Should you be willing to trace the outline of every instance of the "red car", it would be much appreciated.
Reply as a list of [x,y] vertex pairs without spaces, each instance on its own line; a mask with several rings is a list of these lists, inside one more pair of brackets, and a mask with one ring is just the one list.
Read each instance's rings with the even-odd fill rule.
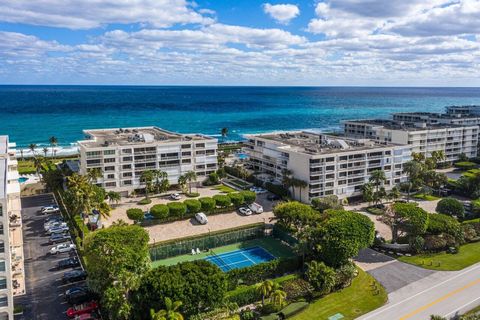
[[94,313],[88,313],[84,314],[75,316],[76,317],[72,320],[97,320],[98,318],[96,314]]
[[66,313],[69,318],[73,318],[80,315],[91,313],[97,310],[98,309],[98,305],[94,300],[90,302],[78,305],[76,305],[68,309]]

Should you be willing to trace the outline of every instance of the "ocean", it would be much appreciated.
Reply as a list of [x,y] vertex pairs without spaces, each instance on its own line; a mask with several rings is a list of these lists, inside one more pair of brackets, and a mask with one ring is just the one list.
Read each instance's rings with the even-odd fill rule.
[[219,137],[221,128],[229,128],[228,141],[241,140],[244,134],[283,130],[307,129],[322,131],[339,131],[341,120],[368,118],[388,118],[392,112],[422,111],[441,112],[447,105],[461,105],[480,104],[480,88],[386,88],[364,87],[206,87],[170,86],[0,86],[0,134],[8,134],[18,147],[22,148],[33,142],[40,146],[48,145],[48,138],[55,135],[59,142],[59,148],[68,149],[78,140],[83,138],[82,129],[140,126],[156,126],[169,130],[184,133],[201,133]]

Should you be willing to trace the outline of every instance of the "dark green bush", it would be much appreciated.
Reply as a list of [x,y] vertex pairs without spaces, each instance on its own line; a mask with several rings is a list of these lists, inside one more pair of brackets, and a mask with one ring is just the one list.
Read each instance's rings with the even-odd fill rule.
[[187,211],[187,207],[184,203],[180,202],[171,202],[166,205],[168,206],[170,215],[176,217],[183,217]]
[[141,205],[147,205],[151,203],[152,202],[151,199],[145,198],[141,200],[136,204]]
[[477,164],[473,162],[467,161],[459,161],[461,162],[457,162],[453,165],[456,167],[463,170],[468,170],[476,168]]
[[150,209],[150,213],[152,214],[155,219],[159,219],[163,220],[167,218],[169,215],[169,208],[167,205],[163,204],[156,204]]
[[184,203],[187,207],[187,211],[190,213],[196,213],[201,211],[202,205],[200,201],[195,199],[188,199],[184,201]]
[[444,198],[438,202],[436,209],[437,212],[440,213],[451,216],[454,216],[458,218],[463,218],[464,216],[465,210],[464,206],[461,202],[456,199],[452,198]]
[[231,205],[231,199],[226,195],[214,195],[213,198],[214,199],[217,206],[222,207],[227,207]]
[[256,193],[252,191],[244,190],[246,191],[242,191],[239,193],[243,196],[244,200],[245,203],[250,204],[254,202],[255,202],[256,198]]
[[135,221],[139,221],[143,219],[144,215],[144,213],[142,209],[136,208],[131,208],[126,211],[127,215],[128,218]]
[[216,201],[213,198],[209,197],[203,197],[198,199],[201,203],[201,209],[206,212],[210,212],[215,209],[216,205]]
[[289,280],[282,283],[283,291],[287,292],[287,299],[291,301],[296,300],[300,298],[310,298],[314,290],[314,289],[309,282],[301,278],[297,278]]
[[190,193],[185,193],[186,197],[191,198],[199,197],[201,195],[197,192],[192,192]]
[[232,192],[227,195],[229,197],[232,204],[237,207],[241,206],[244,202],[244,198],[242,194],[237,192]]
[[265,189],[281,197],[285,197],[288,196],[289,193],[287,189],[285,189],[282,185],[274,184],[267,182],[265,185]]
[[454,218],[448,215],[442,214],[429,214],[429,220],[427,228],[427,233],[436,235],[440,234],[445,233],[458,237],[461,231],[460,228],[460,223]]
[[467,242],[472,242],[477,240],[479,236],[475,230],[475,229],[472,224],[462,224],[461,227],[464,239]]
[[242,286],[244,287],[239,287],[233,291],[227,292],[226,296],[226,300],[231,303],[235,303],[240,306],[248,305],[261,300],[261,296],[255,286]]

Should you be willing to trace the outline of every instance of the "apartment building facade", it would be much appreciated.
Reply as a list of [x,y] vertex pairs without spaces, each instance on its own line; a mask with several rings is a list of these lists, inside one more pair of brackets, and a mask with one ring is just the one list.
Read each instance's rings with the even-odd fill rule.
[[412,152],[423,154],[428,157],[432,151],[445,151],[446,161],[456,161],[462,153],[469,157],[476,157],[477,153],[478,137],[479,129],[478,125],[429,124],[425,122],[420,122],[412,123],[395,120],[387,120],[373,119],[371,120],[360,120],[344,121],[344,134],[348,137],[373,139],[378,141],[389,142],[396,144],[410,145]]
[[100,168],[103,176],[97,180],[98,184],[106,189],[119,192],[123,195],[129,195],[133,190],[145,187],[140,178],[144,170],[160,170],[167,173],[170,184],[177,184],[179,177],[189,171],[195,171],[199,180],[217,170],[217,153],[218,141],[214,138],[198,134],[180,134],[168,131],[155,127],[137,127],[139,128],[83,130],[88,139],[78,142],[80,154],[80,174],[87,174],[88,170],[94,168]]
[[17,161],[15,157],[15,144],[9,142],[8,136],[0,136],[0,320],[13,320],[13,296],[25,294],[25,282],[22,227],[19,177],[17,167]]
[[257,175],[267,181],[280,184],[282,182],[285,169],[289,170],[294,178],[307,182],[307,187],[295,191],[295,198],[300,201],[308,203],[314,198],[330,195],[336,195],[341,199],[361,195],[362,186],[369,180],[371,172],[375,170],[383,170],[388,178],[384,188],[390,189],[397,184],[407,180],[403,172],[403,164],[411,159],[410,147],[363,139],[343,138],[302,131],[300,132],[292,132],[250,135],[246,136],[247,140],[244,152],[248,154],[249,165],[257,172],[262,173]]

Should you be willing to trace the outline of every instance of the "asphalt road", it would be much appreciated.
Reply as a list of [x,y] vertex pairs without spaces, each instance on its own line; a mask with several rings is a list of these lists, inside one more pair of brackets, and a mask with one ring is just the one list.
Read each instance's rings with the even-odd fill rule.
[[53,270],[59,260],[70,257],[68,253],[60,254],[53,256],[47,255],[48,250],[54,245],[48,245],[48,238],[43,229],[43,225],[45,217],[37,214],[38,209],[42,206],[53,204],[55,199],[50,195],[41,195],[37,196],[22,198],[23,227],[26,281],[26,295],[15,299],[15,304],[22,304],[25,308],[24,316],[17,319],[34,320],[55,320],[66,319],[66,312],[68,305],[64,299],[64,291],[75,285],[62,285],[61,278],[63,273],[72,269],[60,270]]
[[452,318],[458,314],[462,314],[472,309],[480,304],[480,264],[456,272],[438,272],[417,282],[400,289],[389,296],[390,302],[383,307],[359,318],[363,320],[428,320],[432,314],[443,316],[448,318]]

